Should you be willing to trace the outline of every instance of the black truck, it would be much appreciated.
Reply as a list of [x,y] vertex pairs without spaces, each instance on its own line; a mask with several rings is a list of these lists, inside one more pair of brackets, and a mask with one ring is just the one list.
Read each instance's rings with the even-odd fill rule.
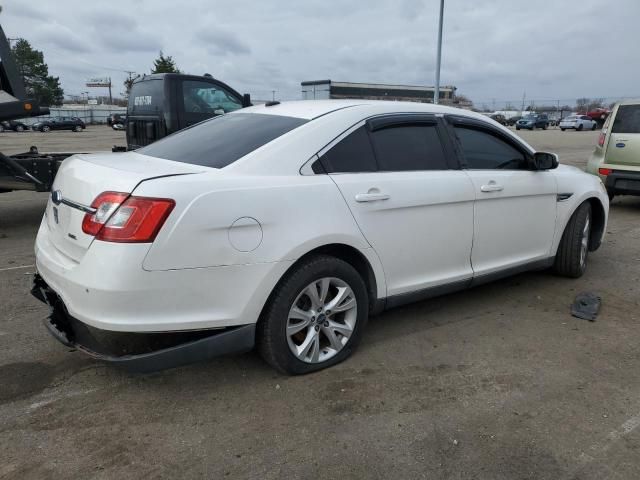
[[228,85],[207,74],[201,76],[171,73],[144,75],[133,83],[129,96],[127,112],[126,129],[127,149],[132,150],[149,144],[167,135],[209,118],[243,108],[251,105],[250,96],[246,94],[242,95]]

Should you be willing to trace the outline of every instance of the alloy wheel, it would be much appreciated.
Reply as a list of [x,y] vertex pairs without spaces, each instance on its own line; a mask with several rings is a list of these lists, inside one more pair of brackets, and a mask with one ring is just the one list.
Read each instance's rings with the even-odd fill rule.
[[286,334],[289,347],[294,356],[305,363],[321,363],[333,357],[344,348],[355,329],[357,318],[357,303],[355,295],[349,285],[341,279],[333,277],[325,277],[314,281],[308,285],[299,293],[290,309],[286,325]]

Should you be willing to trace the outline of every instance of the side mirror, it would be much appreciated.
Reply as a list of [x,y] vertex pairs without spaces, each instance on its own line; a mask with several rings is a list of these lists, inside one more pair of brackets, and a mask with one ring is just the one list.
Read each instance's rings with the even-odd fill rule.
[[548,170],[557,168],[559,164],[558,158],[557,154],[553,153],[539,152],[534,153],[534,160],[535,166],[537,170]]
[[247,107],[252,106],[251,101],[250,94],[244,94],[242,100],[242,106],[243,108]]

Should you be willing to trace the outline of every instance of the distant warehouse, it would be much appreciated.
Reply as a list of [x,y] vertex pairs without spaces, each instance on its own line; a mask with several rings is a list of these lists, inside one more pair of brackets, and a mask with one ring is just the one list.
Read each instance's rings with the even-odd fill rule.
[[[433,103],[435,91],[435,87],[427,86],[418,86],[339,82],[329,80],[301,81],[302,95],[303,100],[318,99],[362,99],[406,101]],[[456,86],[440,86],[439,98],[441,103],[453,103],[455,99]]]

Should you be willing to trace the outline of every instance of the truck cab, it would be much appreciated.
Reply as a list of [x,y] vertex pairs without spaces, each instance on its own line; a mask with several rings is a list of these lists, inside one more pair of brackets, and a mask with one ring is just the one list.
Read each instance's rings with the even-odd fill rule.
[[132,150],[149,144],[163,137],[201,121],[251,105],[249,94],[242,95],[228,85],[208,75],[201,76],[172,73],[145,75],[134,82],[131,89],[128,102],[126,127],[127,149]]

